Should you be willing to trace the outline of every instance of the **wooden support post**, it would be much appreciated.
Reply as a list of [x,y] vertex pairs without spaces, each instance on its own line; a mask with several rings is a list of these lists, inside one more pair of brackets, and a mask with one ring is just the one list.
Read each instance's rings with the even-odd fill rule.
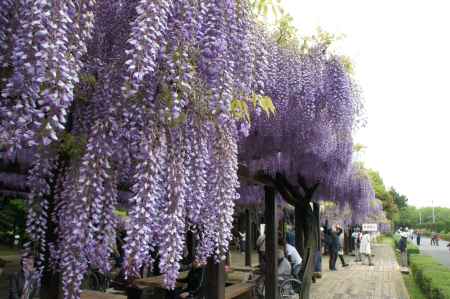
[[211,257],[208,261],[207,270],[207,279],[206,298],[211,299],[225,299],[225,278],[224,263],[223,261],[217,264]]
[[194,260],[195,254],[194,252],[195,246],[194,234],[189,230],[187,233],[186,238],[186,243],[188,251],[188,258],[189,262],[192,262]]
[[354,252],[355,248],[354,244],[355,245],[353,240],[352,235],[354,231],[353,228],[354,230],[353,226],[349,226],[349,230],[350,242],[350,252]]
[[320,229],[320,204],[315,202],[314,204],[313,202],[313,211],[315,218],[317,222],[317,228],[316,226],[317,231],[316,232],[317,243],[317,247],[320,251],[321,247]]
[[254,222],[252,222],[252,244],[251,244],[253,249],[256,249],[256,240],[257,240],[259,236],[258,234],[258,230],[259,224],[258,224]]
[[278,249],[277,234],[276,208],[275,195],[275,191],[273,188],[266,186],[265,189],[265,223],[266,243],[265,245],[266,249],[265,292],[265,299],[278,299],[278,289],[277,282],[278,278],[277,271],[277,253]]
[[246,233],[245,252],[245,265],[247,266],[251,266],[252,264],[251,256],[253,239],[252,232],[252,224],[250,212],[247,208],[246,213]]
[[349,234],[348,230],[343,227],[344,241],[344,246],[343,250],[345,255],[348,255],[350,251],[350,241]]
[[310,213],[305,213],[304,230],[309,232],[304,236],[307,236],[304,254],[303,259],[303,267],[304,272],[303,277],[303,283],[299,299],[305,299],[310,298],[310,291],[312,280],[312,275],[314,270],[315,258],[315,253],[317,249],[316,229],[318,226],[315,215]]
[[303,228],[304,215],[302,210],[302,206],[298,203],[295,207],[295,244],[300,256],[304,257],[305,252],[304,247],[304,226]]
[[286,210],[283,209],[283,217],[280,222],[281,222],[281,231],[283,240],[285,240],[286,236]]

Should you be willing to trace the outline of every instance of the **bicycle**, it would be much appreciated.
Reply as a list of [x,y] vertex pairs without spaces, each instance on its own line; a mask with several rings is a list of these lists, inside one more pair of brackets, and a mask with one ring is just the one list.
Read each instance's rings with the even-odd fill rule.
[[287,299],[298,294],[300,294],[302,285],[301,281],[297,279],[293,278],[289,278],[289,279],[282,281],[279,288],[280,296],[280,298],[285,298]]
[[104,274],[95,269],[90,269],[83,280],[82,284],[81,285],[81,289],[85,289],[90,290],[105,292],[109,287],[111,279],[109,274]]
[[[301,281],[295,278],[290,278],[283,280],[278,281],[278,290],[280,298],[289,299],[296,295],[300,293],[301,289],[302,283]],[[265,276],[260,274],[255,280],[254,297],[261,299],[265,299]],[[254,272],[251,273],[254,274]]]

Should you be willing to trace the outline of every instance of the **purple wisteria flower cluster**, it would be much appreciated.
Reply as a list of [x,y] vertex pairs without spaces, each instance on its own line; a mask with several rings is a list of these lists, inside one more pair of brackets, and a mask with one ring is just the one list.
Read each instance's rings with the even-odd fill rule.
[[[363,106],[357,84],[347,70],[341,57],[330,53],[325,46],[320,43],[312,46],[306,51],[282,48],[268,35],[262,35],[260,43],[266,54],[264,60],[271,69],[266,71],[262,92],[271,97],[277,109],[276,115],[268,120],[262,115],[254,113],[252,125],[248,137],[240,139],[239,160],[251,171],[256,172],[262,170],[271,175],[282,173],[295,184],[299,174],[303,177],[308,188],[319,182],[319,187],[315,193],[313,200],[329,200],[337,202],[338,206],[346,207],[351,210],[355,221],[367,216],[369,209],[369,201],[375,196],[367,176],[361,175],[352,163],[353,147],[352,132],[362,124],[363,114]],[[241,196],[239,203],[245,205],[254,204],[264,198],[255,190],[256,186],[242,186],[240,190]]]
[[[81,282],[89,266],[105,272],[110,270],[109,257],[114,246],[117,223],[114,211],[118,204],[119,189],[131,191],[132,195],[128,200],[129,218],[127,222],[124,269],[129,278],[137,277],[142,267],[153,263],[152,252],[159,251],[160,269],[165,273],[167,286],[174,286],[185,244],[186,232],[190,229],[199,241],[196,251],[197,258],[203,260],[212,257],[216,260],[224,259],[230,241],[235,201],[238,197],[238,128],[242,127],[236,120],[231,107],[234,99],[251,102],[250,97],[262,90],[264,73],[258,56],[261,52],[250,7],[246,1],[207,0],[133,0],[9,1],[0,2],[0,77],[0,145],[11,154],[27,148],[36,155],[28,176],[30,189],[28,231],[32,240],[29,248],[43,257],[49,250],[51,266],[61,273],[65,298],[79,298]],[[55,229],[49,232],[49,221],[53,222]],[[55,238],[48,242],[50,232]]]
[[[285,173],[289,178],[301,173],[309,184],[320,182],[320,195],[336,201],[351,201],[355,209],[364,210],[359,199],[370,192],[364,180],[354,184],[351,165],[352,147],[352,131],[358,122],[362,105],[355,84],[338,56],[329,54],[322,45],[314,46],[306,53],[283,47],[256,22],[248,1],[222,0],[35,0],[2,0],[0,7],[0,144],[9,154],[25,148],[35,153],[28,180],[30,192],[28,222],[28,231],[32,241],[29,248],[36,251],[41,258],[49,251],[51,265],[61,273],[65,299],[79,298],[82,279],[91,266],[107,273],[118,224],[114,212],[118,204],[119,190],[132,193],[126,204],[129,208],[126,235],[124,271],[130,279],[138,276],[142,266],[153,265],[152,254],[157,250],[167,286],[174,287],[189,230],[197,240],[196,257],[201,260],[212,258],[218,261],[224,259],[230,241],[235,202],[239,200],[238,162],[246,164],[249,169]],[[257,108],[248,120],[237,119],[233,104],[246,100],[251,108],[256,98],[269,96],[278,111],[270,120]]]

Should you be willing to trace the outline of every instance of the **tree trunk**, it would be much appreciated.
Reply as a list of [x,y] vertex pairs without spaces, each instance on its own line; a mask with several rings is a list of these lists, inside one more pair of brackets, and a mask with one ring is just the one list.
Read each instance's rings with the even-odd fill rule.
[[252,243],[253,238],[252,233],[252,224],[250,212],[247,208],[246,213],[246,233],[245,252],[245,265],[247,266],[251,266],[252,264],[251,254],[252,250]]
[[[312,282],[312,276],[314,271],[315,261],[315,257],[316,251],[318,247],[320,237],[319,236],[319,224],[316,209],[316,205],[314,205],[314,211],[311,210],[309,204],[304,207],[306,212],[304,213],[306,221],[304,223],[305,233],[308,237],[306,240],[305,253],[302,266],[304,271],[303,278],[302,288],[300,296],[301,299],[308,299],[310,296],[310,290]],[[307,209],[311,211],[306,210]]]
[[188,258],[189,262],[192,262],[194,259],[195,255],[194,251],[195,249],[195,245],[194,234],[189,230],[187,233],[186,240],[186,244],[188,252]]
[[278,280],[278,274],[277,270],[278,266],[277,259],[277,249],[278,245],[277,240],[277,230],[276,212],[275,191],[273,188],[265,186],[265,222],[266,244],[265,243],[266,251],[266,258],[265,281],[265,299],[278,299],[278,288],[277,284]]
[[300,256],[304,257],[305,256],[304,237],[304,221],[305,217],[304,212],[301,205],[299,204],[298,203],[295,207],[295,244]]
[[215,263],[213,259],[210,258],[208,261],[207,270],[207,279],[206,298],[211,299],[225,299],[225,280],[224,263],[223,261],[219,263]]

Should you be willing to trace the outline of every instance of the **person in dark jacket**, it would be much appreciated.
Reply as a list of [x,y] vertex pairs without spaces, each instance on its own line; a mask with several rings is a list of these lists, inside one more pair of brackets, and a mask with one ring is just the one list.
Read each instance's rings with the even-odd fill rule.
[[408,266],[407,259],[407,237],[406,233],[403,233],[402,231],[398,246],[401,253],[401,260],[400,258],[401,265],[402,267],[406,267]]
[[329,233],[329,257],[330,255],[329,263],[329,267],[330,271],[336,271],[336,263],[338,254],[340,247],[339,238],[337,235],[335,230],[331,230]]
[[29,255],[24,255],[21,259],[21,268],[20,272],[11,275],[9,281],[9,295],[8,299],[29,299],[34,298],[37,291],[37,279],[34,264],[34,260],[33,256]]
[[177,282],[187,283],[186,288],[177,288],[169,293],[169,299],[190,298],[196,298],[196,296],[200,294],[205,283],[206,279],[206,273],[205,264],[195,260],[192,264],[192,267],[188,274],[186,278],[182,279],[177,279]]
[[314,257],[314,272],[312,276],[312,282],[315,283],[317,278],[322,278],[322,273],[321,275],[322,269],[322,249],[321,251],[322,244],[320,244],[321,243],[325,243],[324,238],[325,240],[324,228],[320,226],[320,232],[319,230],[320,237],[320,241],[318,248],[316,250]]
[[418,231],[416,235],[416,238],[417,246],[420,246],[421,240],[421,233]]
[[338,255],[343,267],[346,267],[350,265],[346,263],[344,259],[344,231],[339,225],[336,230],[336,234],[339,241],[339,246]]

